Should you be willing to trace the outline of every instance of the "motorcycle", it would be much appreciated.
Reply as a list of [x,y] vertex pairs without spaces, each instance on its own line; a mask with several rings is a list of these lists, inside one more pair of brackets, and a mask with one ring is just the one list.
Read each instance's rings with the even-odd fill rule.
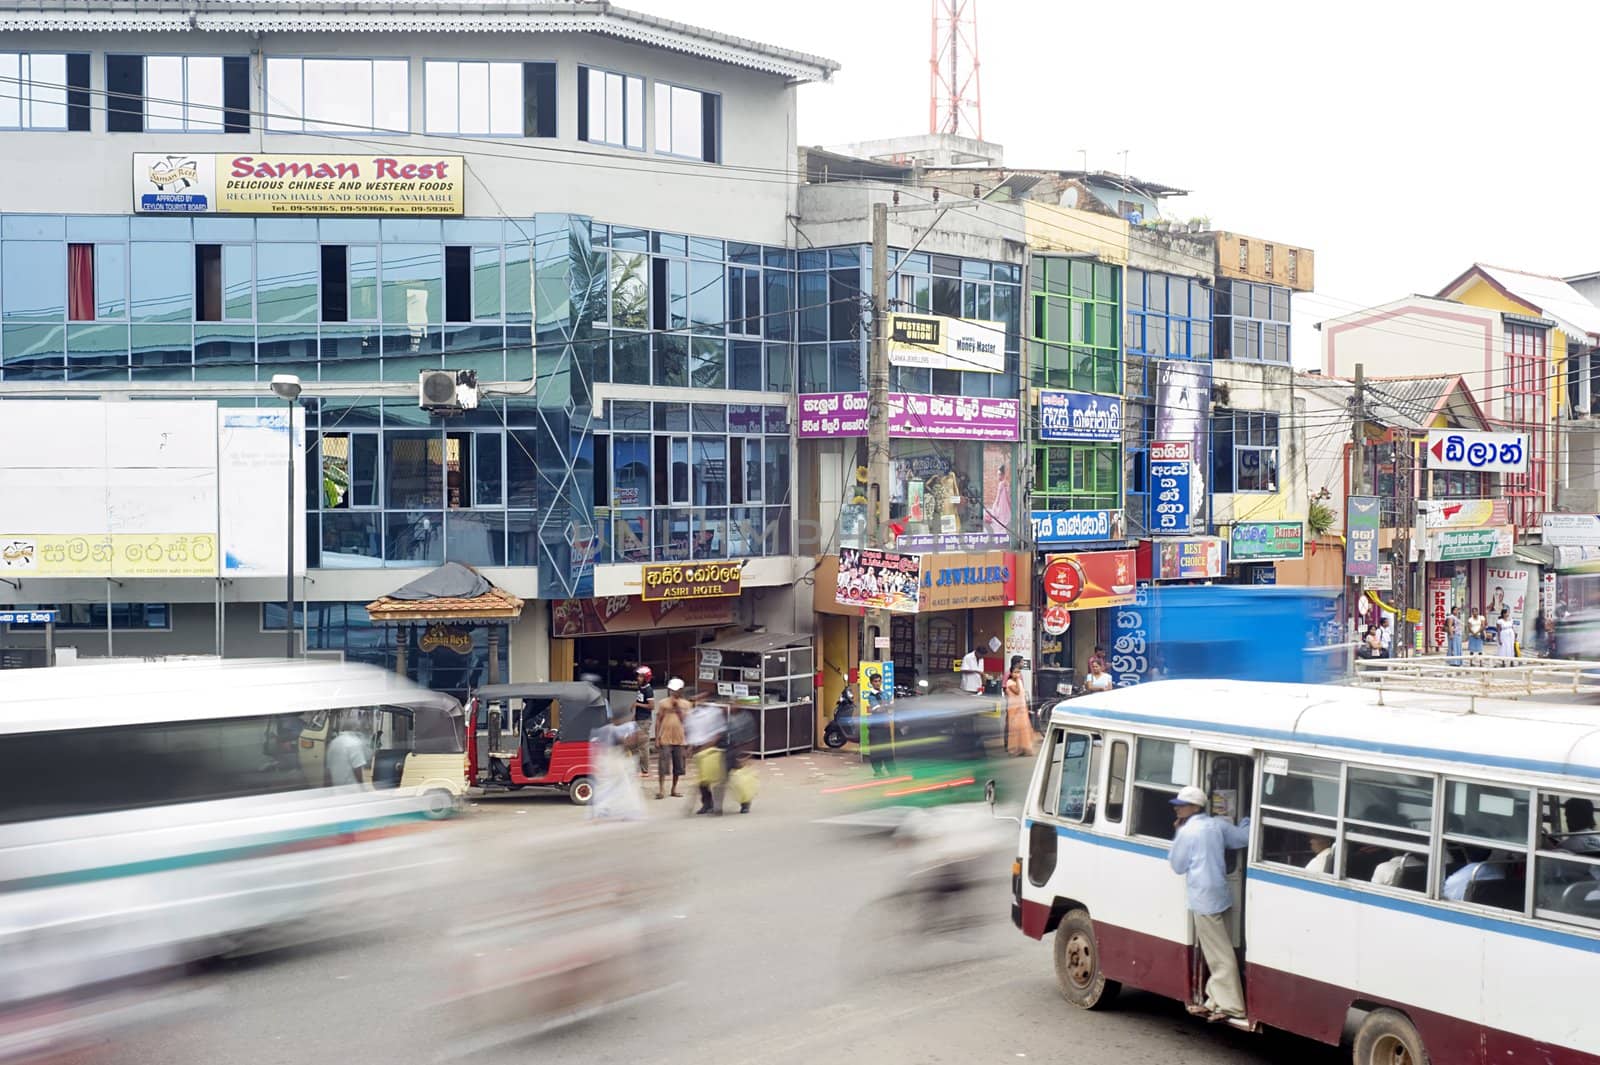
[[825,728],[824,735],[825,745],[831,749],[840,749],[848,742],[859,742],[859,725],[857,704],[852,690],[847,687],[842,691],[834,711],[833,718]]

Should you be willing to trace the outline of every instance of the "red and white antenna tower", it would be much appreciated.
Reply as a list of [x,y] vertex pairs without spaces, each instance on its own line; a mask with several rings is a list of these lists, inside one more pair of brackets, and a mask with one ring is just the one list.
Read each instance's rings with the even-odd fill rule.
[[976,12],[977,0],[932,0],[932,43],[930,59],[930,133],[960,134],[982,140],[982,123]]

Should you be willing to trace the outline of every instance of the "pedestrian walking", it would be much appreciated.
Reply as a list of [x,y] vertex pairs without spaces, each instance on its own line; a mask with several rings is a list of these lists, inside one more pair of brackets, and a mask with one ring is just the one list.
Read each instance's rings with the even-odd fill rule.
[[644,743],[644,733],[628,709],[613,709],[609,722],[595,731],[591,738],[591,759],[594,765],[594,791],[589,811],[592,820],[641,820],[644,816],[644,804],[638,781],[634,773],[635,753]]
[[1014,655],[1011,659],[1007,676],[1002,689],[1005,701],[1006,741],[1006,750],[1009,755],[1032,757],[1036,752],[1036,747],[1033,727],[1028,712],[1028,705],[1022,675],[1022,656]]
[[888,702],[882,687],[882,674],[880,666],[876,671],[861,670],[866,674],[868,686],[864,693],[866,719],[865,723],[868,757],[874,776],[892,776],[895,770],[892,730],[888,710]]
[[1460,607],[1452,608],[1445,620],[1446,642],[1450,665],[1457,666],[1461,665],[1462,643],[1462,621]]
[[1250,820],[1247,816],[1239,824],[1207,814],[1208,796],[1199,788],[1191,785],[1183,787],[1171,802],[1176,812],[1176,832],[1168,859],[1173,872],[1185,877],[1187,902],[1209,974],[1203,1003],[1189,1005],[1189,1011],[1215,1022],[1239,1020],[1246,1016],[1237,958],[1228,924],[1232,898],[1226,879],[1226,851],[1247,847]]
[[685,750],[686,742],[685,725],[687,716],[694,706],[683,694],[684,680],[673,677],[667,684],[668,694],[657,707],[655,723],[658,781],[657,800],[665,798],[666,782],[669,770],[671,774],[670,794],[674,797],[679,796],[679,780],[685,774],[686,755]]
[[758,789],[758,780],[753,767],[749,764],[750,752],[758,738],[754,713],[747,707],[734,706],[729,712],[724,744],[728,787],[739,804],[741,814],[748,814]]
[[709,702],[700,702],[691,710],[686,723],[686,739],[694,760],[699,806],[695,812],[699,814],[721,814],[721,790],[725,780],[725,760],[722,745],[727,726],[725,710],[721,705]]
[[1379,618],[1378,635],[1381,658],[1390,658],[1393,653],[1392,649],[1394,629],[1390,622],[1390,617],[1386,614]]
[[1484,650],[1484,642],[1487,625],[1486,619],[1481,610],[1478,606],[1474,606],[1466,621],[1467,653],[1480,663]]

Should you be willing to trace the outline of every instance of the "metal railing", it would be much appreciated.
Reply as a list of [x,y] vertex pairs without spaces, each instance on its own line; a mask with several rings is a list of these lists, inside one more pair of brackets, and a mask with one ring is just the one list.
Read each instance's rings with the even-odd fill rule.
[[1600,662],[1525,657],[1457,656],[1438,654],[1392,659],[1356,659],[1352,683],[1358,686],[1384,690],[1433,693],[1466,696],[1474,698],[1511,699],[1555,695],[1600,697]]

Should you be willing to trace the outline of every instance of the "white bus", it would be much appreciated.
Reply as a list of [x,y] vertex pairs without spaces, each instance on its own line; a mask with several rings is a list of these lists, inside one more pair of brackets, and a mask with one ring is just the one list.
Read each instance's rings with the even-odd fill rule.
[[[371,666],[337,663],[214,660],[11,670],[0,674],[0,1062],[58,1046],[41,1031],[98,1037],[105,1019],[119,1014],[104,1003],[200,957],[357,929],[390,902],[418,889],[425,869],[437,864],[412,830],[454,808],[464,788],[464,718],[458,701]],[[324,762],[330,734],[356,730],[368,754],[359,786],[331,787]]]
[[1268,1026],[1350,1049],[1356,1064],[1600,1063],[1600,841],[1593,812],[1600,807],[1600,706],[1476,700],[1341,687],[1198,680],[1159,682],[1060,702],[1052,712],[1027,796],[1013,883],[1013,921],[1031,938],[1053,937],[1057,981],[1066,1000],[1085,1009],[1104,1007],[1126,986],[1198,1004],[1205,977],[1180,878],[1168,866],[1175,793],[1193,783],[1209,794],[1213,814],[1253,817],[1248,850],[1230,853],[1231,922],[1245,983],[1248,1027]]

